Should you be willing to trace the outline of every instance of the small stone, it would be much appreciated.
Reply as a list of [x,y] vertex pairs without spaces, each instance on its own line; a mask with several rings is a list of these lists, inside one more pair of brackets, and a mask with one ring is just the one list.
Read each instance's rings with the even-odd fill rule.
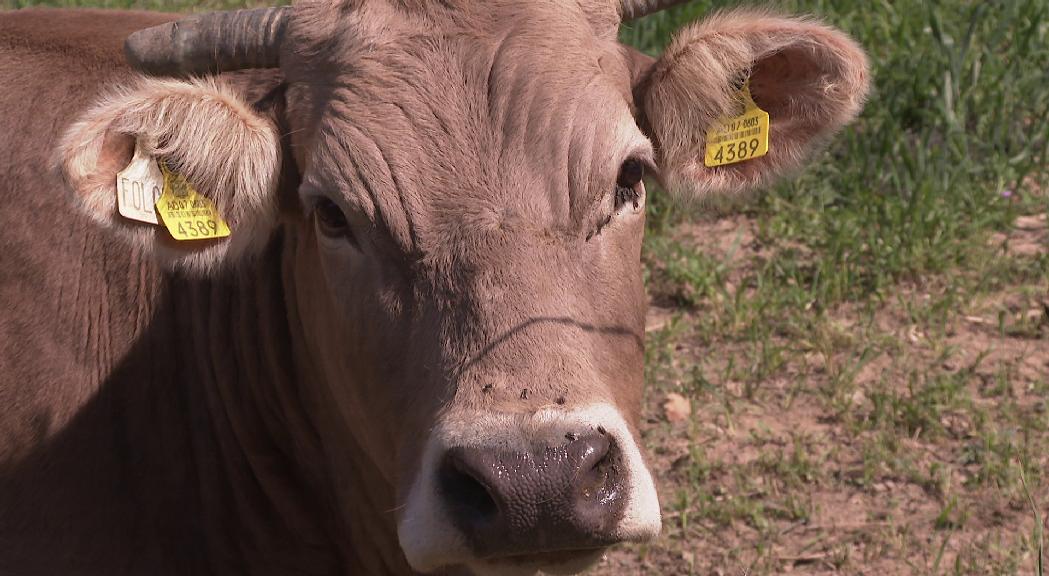
[[689,400],[683,396],[677,393],[668,393],[662,405],[665,417],[670,422],[678,422],[688,419],[691,414],[691,405]]
[[907,332],[907,337],[912,343],[916,344],[920,342],[924,337],[924,335],[918,327],[917,325],[912,325]]
[[1038,215],[1022,216],[1018,217],[1014,222],[1014,227],[1021,230],[1039,230],[1047,227],[1047,214],[1043,213]]
[[858,389],[853,392],[850,399],[851,403],[855,406],[862,406],[866,399],[866,395],[862,389]]

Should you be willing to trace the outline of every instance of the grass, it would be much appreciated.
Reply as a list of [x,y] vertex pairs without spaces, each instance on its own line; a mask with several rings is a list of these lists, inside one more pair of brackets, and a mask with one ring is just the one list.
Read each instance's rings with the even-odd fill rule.
[[[653,194],[645,259],[652,301],[677,315],[674,327],[649,333],[649,353],[650,399],[670,390],[687,394],[699,408],[687,431],[662,422],[648,435],[659,459],[697,461],[701,474],[685,474],[665,483],[672,519],[688,518],[687,526],[671,522],[661,546],[648,546],[644,564],[664,573],[715,571],[773,575],[788,569],[804,572],[955,574],[1041,574],[1049,424],[1046,401],[1049,384],[1049,235],[1043,226],[1027,231],[1019,224],[1047,211],[1046,176],[1049,118],[1049,2],[900,1],[889,3],[840,0],[780,2],[783,11],[812,13],[848,31],[870,50],[876,87],[861,118],[826,149],[803,174],[731,214],[702,214]],[[678,25],[728,3],[694,2],[624,29],[623,39],[656,55]],[[672,448],[680,434],[705,447],[700,454]]]
[[[664,535],[657,543],[615,552],[597,573],[739,573],[1044,574],[1044,524],[1049,494],[1049,234],[1039,216],[1049,209],[1046,166],[1049,146],[1049,0],[875,0],[788,0],[775,4],[782,12],[815,14],[850,33],[868,49],[874,69],[874,90],[860,119],[817,155],[808,170],[729,213],[709,214],[671,203],[657,189],[651,193],[644,260],[650,296],[669,321],[648,333],[646,438],[660,485],[666,519]],[[621,39],[656,55],[676,28],[729,2],[699,0],[626,26]],[[232,0],[2,0],[7,7],[39,5],[198,10],[265,4]],[[692,420],[674,425],[659,418],[660,401],[671,390],[688,396],[694,408]]]

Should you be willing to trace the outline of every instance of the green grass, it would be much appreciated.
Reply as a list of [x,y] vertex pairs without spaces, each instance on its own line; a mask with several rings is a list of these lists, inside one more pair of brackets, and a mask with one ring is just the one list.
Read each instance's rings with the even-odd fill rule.
[[[1049,134],[1049,43],[1046,39],[1049,5],[1045,0],[1020,2],[787,2],[788,9],[816,13],[854,34],[872,53],[875,89],[861,119],[828,147],[805,174],[779,187],[750,210],[759,219],[761,241],[784,248],[749,278],[771,292],[806,292],[793,297],[822,308],[845,300],[891,297],[889,290],[903,280],[920,280],[924,275],[959,269],[982,269],[1014,275],[1039,274],[1045,270],[996,269],[984,242],[992,231],[1004,229],[1018,212],[1043,210],[1045,201],[1023,195],[1025,178],[1044,178]],[[686,299],[715,292],[721,274],[717,265],[698,257],[693,265],[684,264],[672,253],[682,250],[657,234],[650,236],[651,252],[671,263],[661,271],[680,286],[682,273],[690,276]],[[722,4],[698,2],[628,29],[622,36],[652,51],[664,41],[663,32],[679,20]],[[684,216],[673,207],[658,206],[653,224],[657,232]],[[1002,193],[1022,192],[1007,200]]]
[[[661,541],[623,553],[633,572],[779,574],[789,567],[796,573],[1043,574],[1045,506],[1049,505],[1049,349],[1049,296],[1049,232],[1017,230],[1018,218],[1045,213],[1049,207],[1049,0],[800,0],[775,3],[783,13],[812,13],[850,33],[870,52],[875,89],[861,117],[814,158],[810,168],[731,214],[705,214],[673,203],[653,188],[644,258],[648,287],[655,303],[672,310],[668,325],[649,334],[646,373],[650,416],[643,432],[654,458],[667,520]],[[731,3],[699,0],[624,27],[621,39],[656,55],[676,28]],[[265,4],[232,0],[0,0],[5,5],[95,6],[192,11]],[[668,424],[657,417],[663,392],[684,392],[693,402],[694,416],[684,424]],[[730,218],[731,232],[716,227],[720,216]]]
[[[685,431],[693,442],[707,445],[697,466],[703,472],[675,479],[670,513],[689,525],[671,523],[663,546],[669,572],[684,571],[673,555],[699,547],[714,557],[704,566],[773,574],[785,569],[890,572],[925,574],[1040,574],[1044,534],[1039,524],[1047,503],[1049,352],[1049,322],[1038,311],[1049,299],[1048,234],[1038,233],[1033,254],[1002,249],[1001,235],[1014,240],[1016,218],[1047,211],[1046,175],[1049,130],[1049,1],[994,2],[928,1],[863,2],[842,0],[779,2],[784,12],[813,13],[851,33],[870,51],[875,87],[861,118],[828,146],[805,172],[731,215],[746,241],[725,246],[712,216],[674,203],[653,192],[645,257],[649,289],[658,305],[679,310],[674,328],[650,334],[648,358],[663,364],[647,368],[652,399],[670,390],[688,393],[707,429]],[[679,24],[730,3],[707,1],[671,10],[624,29],[622,39],[656,55]],[[843,536],[832,529],[817,530],[809,543],[786,533],[817,518],[822,504],[851,494],[866,498],[860,530]],[[790,426],[810,426],[839,446],[832,454],[802,445],[785,457],[782,446],[798,446]],[[789,429],[742,439],[739,433],[782,420]],[[650,445],[662,446],[682,431],[666,425],[650,437]],[[754,481],[778,488],[755,494]],[[1024,365],[1031,352],[1041,354],[1040,364]],[[793,550],[779,557],[768,550]],[[648,547],[648,563],[658,551]]]

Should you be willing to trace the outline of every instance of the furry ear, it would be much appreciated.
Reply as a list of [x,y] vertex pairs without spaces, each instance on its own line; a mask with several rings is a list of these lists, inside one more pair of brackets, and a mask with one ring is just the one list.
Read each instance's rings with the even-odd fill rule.
[[[154,252],[165,265],[199,275],[210,274],[262,250],[276,223],[278,198],[276,190],[281,164],[279,135],[272,121],[252,109],[227,85],[216,79],[183,80],[139,78],[127,88],[114,92],[87,111],[65,132],[57,151],[57,165],[74,196],[76,205],[101,225]],[[128,220],[118,213],[116,175],[129,165],[136,142],[147,152],[184,176],[201,194],[212,200],[232,231],[229,237],[209,240],[175,241],[164,227]]]
[[[844,33],[807,19],[787,18],[746,10],[719,13],[681,29],[634,92],[641,101],[642,121],[657,147],[660,176],[665,188],[684,197],[703,199],[714,193],[736,194],[769,183],[773,178],[799,168],[811,151],[859,113],[869,90],[868,62],[863,50]],[[753,100],[770,115],[770,144],[767,156],[708,169],[704,163],[706,135],[718,119],[740,113],[739,82],[748,78]]]

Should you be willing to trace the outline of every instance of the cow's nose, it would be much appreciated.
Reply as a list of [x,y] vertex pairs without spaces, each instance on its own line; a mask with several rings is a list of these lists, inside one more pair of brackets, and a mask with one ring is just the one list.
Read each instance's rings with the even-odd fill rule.
[[615,529],[622,515],[625,496],[620,473],[622,465],[614,443],[602,432],[580,436],[568,433],[563,444],[542,447],[530,452],[509,450],[501,447],[459,447],[449,450],[444,456],[440,470],[440,487],[443,499],[457,528],[462,532],[478,557],[522,556],[544,552],[594,549],[616,543]]

